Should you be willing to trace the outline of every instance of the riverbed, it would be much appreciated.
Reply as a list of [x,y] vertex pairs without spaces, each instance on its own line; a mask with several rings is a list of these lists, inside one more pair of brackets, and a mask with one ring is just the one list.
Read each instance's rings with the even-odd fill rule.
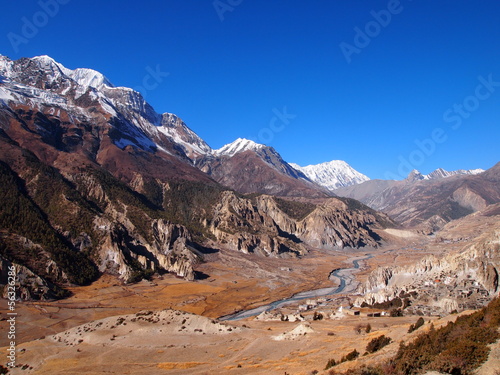
[[332,271],[329,277],[331,281],[338,280],[338,286],[311,290],[298,293],[288,298],[276,301],[251,309],[242,311],[218,318],[223,321],[232,321],[239,320],[259,315],[263,312],[274,310],[305,299],[336,295],[341,293],[345,294],[355,291],[358,285],[355,278],[355,274],[359,271],[360,266],[359,262],[374,257],[370,254],[368,254],[363,257],[357,257],[349,259],[348,261],[353,263],[353,267],[349,268],[342,268]]

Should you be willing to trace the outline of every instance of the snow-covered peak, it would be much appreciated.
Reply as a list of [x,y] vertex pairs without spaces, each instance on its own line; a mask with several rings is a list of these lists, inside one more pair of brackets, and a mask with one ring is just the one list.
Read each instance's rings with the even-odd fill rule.
[[430,179],[428,180],[436,179],[445,178],[457,175],[475,175],[484,172],[484,170],[482,169],[464,170],[462,169],[454,171],[447,171],[442,168],[439,168],[429,174],[424,176],[425,179]]
[[74,70],[69,69],[57,62],[52,57],[45,55],[33,57],[31,60],[36,62],[40,68],[47,71],[51,71],[59,73],[55,78],[61,75],[61,74],[72,79],[85,88],[92,87],[98,89],[104,85],[110,87],[114,87],[110,81],[101,73],[92,69],[82,68],[78,68]]
[[482,169],[464,170],[462,169],[454,171],[447,171],[442,168],[439,168],[426,175],[422,174],[419,170],[413,170],[408,176],[405,180],[412,182],[423,180],[433,180],[445,178],[458,175],[476,175],[485,171]]
[[193,160],[202,155],[207,155],[212,153],[212,150],[209,145],[187,126],[177,115],[170,113],[163,113],[161,123],[157,128],[158,131],[166,136],[182,148],[187,156],[192,160]]
[[56,72],[56,78],[61,75],[65,75],[68,76],[71,71],[63,66],[63,65],[57,62],[52,58],[51,57],[46,55],[41,55],[43,56],[36,56],[31,59],[31,61],[33,61],[37,63],[40,68],[46,71],[49,71]]
[[354,169],[347,163],[341,160],[333,160],[333,161],[302,167],[293,163],[289,163],[292,167],[302,172],[311,180],[315,182],[319,185],[325,187],[330,190],[334,190],[338,188],[361,183],[370,179]]
[[234,156],[235,154],[243,152],[249,150],[257,151],[261,149],[266,147],[265,145],[256,143],[256,142],[243,138],[239,138],[231,143],[226,145],[219,149],[214,151],[215,154],[222,156]]
[[466,171],[467,172],[472,175],[476,175],[484,172],[486,171],[483,169],[477,168],[479,169],[474,169]]
[[53,65],[59,65],[54,59],[47,55],[43,55],[39,56],[36,56],[31,59],[34,60],[38,62],[39,64],[48,66]]
[[81,85],[88,87],[99,88],[103,85],[110,87],[114,87],[112,84],[104,75],[97,71],[91,69],[83,68],[77,68],[69,73],[69,76]]
[[419,171],[415,169],[411,171],[405,180],[409,182],[414,182],[422,180],[427,180],[430,178],[426,175],[424,175]]

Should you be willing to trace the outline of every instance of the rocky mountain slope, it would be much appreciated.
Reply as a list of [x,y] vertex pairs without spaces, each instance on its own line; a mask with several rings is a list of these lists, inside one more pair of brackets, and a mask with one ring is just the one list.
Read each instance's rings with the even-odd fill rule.
[[344,161],[338,160],[333,160],[333,161],[302,167],[296,164],[289,164],[295,169],[302,172],[311,180],[329,190],[334,190],[343,187],[360,184],[371,179],[357,171]]
[[335,191],[337,195],[358,199],[372,208],[385,212],[395,220],[406,226],[419,226],[429,233],[443,227],[446,223],[483,209],[490,204],[500,202],[500,186],[498,182],[500,178],[500,163],[487,171],[479,173],[468,171],[461,173],[455,172],[444,178],[442,171],[438,170],[432,173],[426,178],[417,171],[413,171],[404,181],[393,181],[371,180],[358,185],[340,189]]
[[304,196],[314,198],[330,196],[327,191],[314,183],[303,173],[291,167],[280,155],[277,151],[270,147],[241,138],[201,158],[196,159],[195,165],[221,184],[242,193],[259,193],[286,196]]
[[433,255],[425,257],[415,264],[403,267],[393,266],[378,268],[371,273],[362,289],[363,297],[358,298],[356,305],[382,303],[398,299],[408,298],[410,302],[409,310],[414,313],[420,311],[429,314],[447,314],[453,311],[459,311],[478,308],[497,295],[500,290],[500,229],[494,229],[461,251],[451,253],[441,259]]
[[[197,278],[196,265],[206,251],[215,251],[222,246],[233,250],[277,257],[295,257],[306,253],[308,246],[332,248],[375,246],[381,242],[375,230],[391,224],[387,218],[354,201],[330,198],[285,162],[273,149],[265,147],[231,153],[228,149],[215,152],[177,117],[169,113],[157,114],[139,93],[127,88],[115,87],[100,73],[87,69],[70,70],[46,56],[14,61],[0,55],[0,199],[0,250],[2,270],[14,263],[24,283],[17,286],[21,297],[39,299],[65,296],[62,285],[90,283],[102,272],[114,273],[125,281],[136,281],[155,272],[171,272],[188,279]],[[301,202],[262,195],[244,196],[226,188],[216,181],[218,166],[211,165],[211,176],[193,165],[208,155],[221,163],[220,171],[234,163],[242,169],[228,185],[244,187],[249,180],[243,167],[259,171],[262,175],[257,191],[267,184],[269,192],[321,197],[313,202]]]

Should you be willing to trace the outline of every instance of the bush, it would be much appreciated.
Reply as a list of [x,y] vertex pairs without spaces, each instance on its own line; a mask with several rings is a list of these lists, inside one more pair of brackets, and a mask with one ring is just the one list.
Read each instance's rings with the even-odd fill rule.
[[419,328],[424,325],[425,322],[423,318],[421,317],[420,317],[415,324],[411,324],[409,328],[408,333],[412,333],[413,332]]
[[358,324],[353,328],[354,330],[357,334],[361,334],[362,330],[363,331],[367,333],[370,333],[372,329],[371,325],[369,323],[365,325],[363,324]]
[[390,316],[393,317],[402,317],[403,315],[403,314],[402,310],[398,308],[399,309],[394,309],[390,311]]
[[395,357],[391,362],[396,374],[414,375],[424,370],[431,370],[444,371],[455,374],[465,375],[472,374],[473,370],[486,360],[489,352],[488,344],[492,343],[500,338],[498,331],[500,324],[500,299],[496,298],[485,308],[467,316],[461,316],[456,320],[437,330],[431,325],[429,332],[420,334],[414,341],[407,345],[401,345]]
[[488,358],[489,348],[483,343],[478,343],[468,340],[461,340],[451,347],[439,354],[436,358],[428,367],[429,370],[434,370],[451,374],[472,374],[474,369],[476,368]]
[[334,359],[330,359],[329,361],[328,359],[327,365],[326,365],[324,370],[327,370],[333,367],[337,364],[335,360]]
[[348,361],[351,361],[359,357],[360,354],[359,353],[355,348],[353,351],[349,353],[345,356],[343,356],[340,362],[341,363]]
[[387,337],[384,335],[378,337],[371,340],[368,344],[365,350],[369,353],[373,353],[379,350],[388,345],[392,341],[391,338]]
[[324,318],[322,314],[317,312],[314,312],[313,319],[314,321],[318,320],[322,320]]
[[363,328],[363,325],[362,324],[358,324],[354,327],[354,331],[358,334],[360,334]]

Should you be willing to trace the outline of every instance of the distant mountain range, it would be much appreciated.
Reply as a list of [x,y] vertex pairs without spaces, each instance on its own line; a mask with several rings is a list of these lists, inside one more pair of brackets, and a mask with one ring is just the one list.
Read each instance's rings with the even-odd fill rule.
[[484,169],[465,170],[447,171],[441,168],[439,168],[427,175],[423,175],[422,173],[417,170],[413,170],[406,179],[408,181],[433,180],[450,177],[460,175],[475,175],[484,172]]
[[447,172],[441,168],[428,175],[423,175],[416,170],[412,171],[406,179],[401,181],[385,180],[372,180],[335,190],[336,195],[352,198],[360,201],[372,208],[385,212],[398,222],[409,227],[419,226],[428,233],[438,230],[448,222],[462,217],[485,208],[489,205],[500,201],[500,163],[486,171],[479,170]]

